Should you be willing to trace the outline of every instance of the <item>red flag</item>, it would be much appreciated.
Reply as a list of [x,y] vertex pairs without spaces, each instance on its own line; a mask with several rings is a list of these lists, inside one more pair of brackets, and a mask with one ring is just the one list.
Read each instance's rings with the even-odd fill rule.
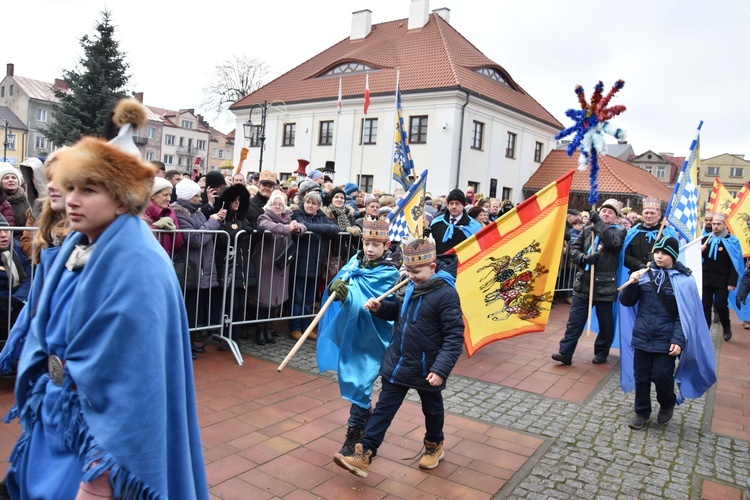
[[367,74],[366,77],[366,81],[364,97],[364,114],[366,115],[368,111],[368,109],[370,105],[370,100],[369,79],[369,74]]
[[343,104],[342,99],[342,79],[340,76],[339,87],[337,105],[337,112],[340,113],[342,109]]

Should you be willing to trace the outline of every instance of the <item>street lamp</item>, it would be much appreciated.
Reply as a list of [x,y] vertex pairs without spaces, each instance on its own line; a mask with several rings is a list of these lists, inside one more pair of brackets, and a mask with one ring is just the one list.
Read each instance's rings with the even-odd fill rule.
[[3,161],[7,163],[7,151],[9,144],[8,138],[9,134],[9,128],[10,124],[9,120],[6,119],[4,125],[5,130],[4,143],[4,148]]
[[252,122],[252,116],[253,112],[256,108],[260,108],[261,112],[261,122],[259,132],[260,147],[259,162],[259,171],[262,171],[263,156],[265,139],[265,128],[268,105],[266,100],[262,105],[255,103],[250,109],[248,121],[243,124],[243,130],[245,139],[252,140],[253,130],[254,126]]

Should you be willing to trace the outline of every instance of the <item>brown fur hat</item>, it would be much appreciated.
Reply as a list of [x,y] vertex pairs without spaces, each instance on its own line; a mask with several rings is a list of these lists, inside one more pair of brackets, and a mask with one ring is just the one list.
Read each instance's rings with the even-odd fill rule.
[[100,139],[90,137],[86,137],[73,146],[59,151],[55,157],[54,183],[63,191],[72,181],[85,181],[102,186],[133,215],[138,215],[146,206],[150,198],[156,167]]

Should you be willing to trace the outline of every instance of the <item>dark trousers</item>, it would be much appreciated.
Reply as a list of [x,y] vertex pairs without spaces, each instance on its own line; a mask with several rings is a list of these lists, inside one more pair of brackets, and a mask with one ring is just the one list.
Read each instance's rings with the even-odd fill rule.
[[[572,357],[574,353],[579,339],[586,325],[588,317],[588,299],[574,294],[564,337],[560,342],[559,353],[565,356]],[[607,358],[614,335],[613,302],[594,300],[593,304],[596,308],[596,312],[599,325],[599,330],[594,347],[595,356],[599,358]]]
[[[292,276],[294,290],[293,291],[292,316],[311,315],[316,294],[316,276]],[[310,324],[313,318],[308,317],[306,318],[293,318],[289,320],[289,331],[299,330],[304,332]]]
[[221,329],[223,324],[221,310],[223,291],[220,287],[214,287],[210,288],[204,288],[197,290],[187,290],[185,298],[186,306],[190,328],[209,326],[216,327]]
[[728,305],[728,296],[729,292],[726,287],[713,287],[703,286],[702,300],[704,315],[710,330],[712,322],[712,305],[714,310],[715,309],[724,330],[731,329]]
[[[386,432],[402,403],[409,389],[408,387],[392,384],[381,376],[382,390],[373,413],[370,417],[365,430],[365,435],[360,441],[365,450],[371,450],[375,456],[379,447],[383,442]],[[426,426],[425,440],[438,444],[444,440],[443,428],[444,424],[444,409],[442,391],[417,390],[421,401]]]
[[362,407],[356,404],[352,403],[350,410],[350,416],[347,423],[348,427],[350,427],[364,430],[370,417],[370,409]]
[[650,392],[652,381],[656,388],[657,401],[662,408],[673,408],[676,403],[676,395],[674,389],[675,356],[671,356],[665,353],[653,353],[634,348],[635,413],[645,418],[649,417],[652,411]]

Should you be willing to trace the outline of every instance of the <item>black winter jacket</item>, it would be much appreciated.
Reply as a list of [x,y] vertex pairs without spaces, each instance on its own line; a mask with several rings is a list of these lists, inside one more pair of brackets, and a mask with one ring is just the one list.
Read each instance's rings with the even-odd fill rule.
[[619,226],[609,226],[599,219],[595,224],[585,226],[578,237],[571,244],[569,252],[570,261],[580,266],[576,275],[574,285],[574,294],[588,299],[590,287],[590,273],[582,259],[588,253],[592,243],[592,231],[599,239],[595,252],[599,254],[594,267],[594,300],[612,302],[616,300],[617,292],[617,272],[619,261],[619,255],[627,232]]
[[[393,384],[421,390],[438,391],[445,388],[445,382],[440,386],[431,386],[425,379],[431,371],[447,380],[462,351],[463,344],[464,326],[459,297],[455,289],[440,278],[434,278],[415,287],[405,313],[401,314],[403,295],[399,295],[395,300],[389,299],[381,302],[381,307],[375,315],[384,319],[396,321],[392,340],[387,349],[381,364],[380,375]],[[448,272],[455,275],[456,263],[455,255],[450,255]]]
[[[669,275],[680,273],[690,275],[691,271],[679,261],[674,263],[674,268],[664,273],[664,282],[660,285],[661,294],[674,316],[674,320],[657,295],[651,283],[638,284],[634,283],[623,289],[620,295],[620,300],[623,305],[630,307],[638,303],[638,311],[633,329],[631,344],[633,348],[654,353],[668,353],[671,344],[678,344],[683,350],[685,346],[685,338],[680,321],[676,299]],[[649,268],[656,280],[659,270],[655,263],[651,261]]]
[[339,231],[338,225],[327,217],[322,210],[318,210],[315,215],[309,215],[302,207],[292,213],[292,219],[298,222],[306,227],[306,232],[297,239],[297,257],[293,264],[293,275],[300,277],[313,277],[319,275],[324,275],[324,261],[328,254],[330,239],[336,237]]

